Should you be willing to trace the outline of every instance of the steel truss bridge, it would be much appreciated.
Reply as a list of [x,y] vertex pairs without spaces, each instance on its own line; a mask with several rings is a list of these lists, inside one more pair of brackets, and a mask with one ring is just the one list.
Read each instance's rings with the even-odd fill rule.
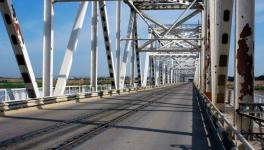
[[[132,149],[127,146],[119,147],[109,141],[98,142],[100,135],[104,134],[109,138],[120,135],[111,132],[112,128],[123,129],[140,130],[171,134],[176,137],[166,137],[159,141],[161,145],[169,141],[173,138],[177,138],[178,144],[170,144],[171,148],[194,149],[197,143],[197,149],[231,149],[235,148],[254,149],[250,140],[258,138],[262,147],[263,141],[263,102],[256,102],[254,95],[254,26],[255,0],[121,0],[112,2],[101,0],[44,0],[43,62],[42,92],[39,90],[23,36],[15,9],[11,0],[0,0],[0,8],[4,24],[26,89],[28,100],[2,101],[1,108],[4,123],[0,129],[6,127],[0,146],[2,148],[26,149],[43,147],[47,148],[64,149],[76,148],[83,149],[87,146],[96,149]],[[88,11],[92,11],[91,24],[91,60],[90,91],[80,90],[76,93],[65,95],[68,80],[75,52],[78,44],[79,36],[82,31],[85,16]],[[53,86],[53,71],[54,33],[54,15],[56,11],[53,6],[68,2],[74,2],[80,4],[76,15],[65,54],[59,73],[56,84]],[[155,128],[155,123],[147,124],[157,117],[167,123],[175,121],[176,127],[179,131],[169,131],[162,129],[153,129],[127,126],[122,124],[128,119],[137,122],[139,120],[132,118],[145,111],[156,111],[148,109],[155,105],[161,107],[169,107],[176,109],[176,105],[184,109],[190,109],[194,113],[190,113],[186,110],[174,110],[172,115],[150,115],[152,119],[144,124]],[[97,78],[98,64],[102,59],[106,59],[111,86],[105,91],[98,90]],[[175,10],[179,12],[179,16],[169,24],[164,24],[147,13],[154,10],[159,11]],[[228,63],[229,60],[235,60],[235,72],[234,91],[226,88]],[[106,58],[98,57],[98,35],[99,25],[102,27]],[[230,40],[232,22],[235,22],[235,42],[236,52],[234,58],[229,58]],[[121,37],[122,11],[130,12],[129,20],[126,32],[126,37]],[[92,97],[97,97],[99,103],[116,101],[120,104],[116,107],[97,106],[91,101]],[[116,27],[110,26],[108,16],[109,12],[116,15]],[[137,145],[139,149],[170,149],[153,144],[151,148],[144,145]],[[144,38],[140,31],[142,21],[148,27],[144,29],[149,34]],[[131,140],[122,132],[123,137],[116,139],[122,142],[122,138],[133,141],[137,144],[136,134]],[[202,19],[196,24],[188,24],[189,20],[198,16]],[[188,122],[185,118],[191,117],[192,129],[184,128]],[[202,134],[206,134],[210,140],[210,144],[204,144]],[[71,101],[81,102],[89,100],[89,105],[72,104]],[[115,11],[108,8],[108,3],[116,3]],[[30,113],[22,112],[31,108],[43,108],[39,110],[34,110]],[[184,137],[177,137],[176,134],[192,136],[192,140]],[[68,114],[67,109],[81,111],[77,113]],[[48,104],[62,103],[66,106],[57,105],[50,108]],[[115,40],[111,41],[110,34],[115,34]],[[90,112],[91,107],[102,111]],[[125,82],[129,71],[129,85]],[[27,122],[32,128],[23,127]],[[230,102],[231,93],[233,93],[232,106]],[[128,9],[123,10],[121,5],[126,5]],[[93,5],[91,10],[87,9],[89,4]],[[48,113],[44,115],[41,111],[45,109]],[[56,115],[63,119],[56,121]],[[182,146],[180,141],[189,143]],[[149,138],[146,134],[140,138]],[[49,112],[53,109],[57,114]],[[103,116],[109,117],[102,121]],[[180,119],[184,124],[178,124]],[[87,110],[89,114],[80,110]],[[19,112],[15,116],[12,112]],[[22,130],[15,130],[16,126]],[[61,138],[56,139],[54,134]],[[236,17],[232,20],[233,13]],[[130,65],[130,71],[126,68]],[[44,121],[46,123],[37,126]],[[256,133],[256,125],[259,130]],[[121,101],[122,97],[127,100]],[[188,130],[192,133],[183,132]],[[65,130],[72,127],[70,131]],[[201,132],[206,129],[206,133]],[[147,139],[142,139],[143,143]],[[161,124],[156,122],[157,126]],[[103,97],[114,96],[109,98]]]

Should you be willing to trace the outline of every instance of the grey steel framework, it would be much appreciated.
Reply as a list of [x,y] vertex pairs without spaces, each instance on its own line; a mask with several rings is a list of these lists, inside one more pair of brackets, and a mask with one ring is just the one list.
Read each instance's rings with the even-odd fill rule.
[[[236,20],[232,21],[233,8],[234,4],[234,0],[123,0],[116,1],[116,11],[111,11],[111,13],[116,13],[116,32],[112,32],[109,23],[107,10],[108,2],[101,0],[97,1],[89,0],[44,0],[44,21],[43,44],[43,95],[39,95],[37,84],[27,51],[26,45],[19,27],[19,23],[11,0],[0,0],[0,8],[3,19],[15,56],[22,77],[25,83],[28,94],[30,98],[45,96],[59,96],[63,95],[72,65],[74,53],[77,47],[79,35],[82,29],[87,8],[88,3],[92,3],[91,48],[91,85],[92,89],[97,90],[97,63],[103,58],[98,58],[98,33],[99,17],[102,26],[108,70],[112,83],[112,88],[123,89],[125,86],[129,56],[131,56],[130,67],[130,86],[158,86],[164,84],[192,81],[193,80],[197,87],[209,97],[217,108],[224,112],[225,95],[227,78],[227,72],[229,56],[231,27],[232,22],[236,22],[236,51],[235,58],[230,58],[235,60],[235,95],[236,109],[239,102],[253,102],[254,58],[254,24],[255,0],[236,0],[235,11]],[[79,7],[62,64],[54,91],[53,90],[53,59],[54,41],[53,18],[55,11],[53,7],[61,2],[79,2]],[[148,15],[148,10],[177,10],[181,11],[179,17],[169,24],[164,24]],[[126,32],[126,37],[121,37],[121,4],[127,4],[130,8],[129,25]],[[147,25],[148,37],[143,38],[139,38],[139,18]],[[201,15],[201,21],[196,24],[187,24],[186,22],[197,15]],[[116,35],[115,44],[115,59],[113,56],[113,44],[110,39],[110,33]],[[252,126],[248,119],[240,128],[247,130],[251,130]],[[142,69],[141,61],[144,61],[144,75]],[[145,58],[140,59],[141,53],[145,53]],[[124,50],[120,51],[123,43]],[[135,68],[137,71],[137,78],[135,75]],[[123,57],[120,56],[122,51]]]

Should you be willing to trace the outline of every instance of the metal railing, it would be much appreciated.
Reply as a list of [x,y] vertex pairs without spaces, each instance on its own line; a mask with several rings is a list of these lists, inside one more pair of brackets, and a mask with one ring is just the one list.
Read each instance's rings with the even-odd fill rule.
[[[13,89],[0,89],[0,103],[2,102],[6,102],[24,100],[29,100],[27,92],[25,88],[15,88]],[[112,90],[112,88],[110,84],[106,84],[102,85],[98,85],[96,91],[92,91],[92,89],[90,85],[71,86],[66,86],[64,93],[64,95],[72,95],[81,93],[84,94],[93,92],[106,91]],[[43,97],[42,88],[39,88],[40,93],[40,97]],[[125,85],[124,88],[129,88],[134,87],[130,85]],[[134,86],[135,87],[137,87],[136,83]]]
[[[226,92],[226,99],[227,103],[231,105],[231,106],[235,106],[234,95],[234,90],[232,89],[227,89]],[[264,95],[256,94],[255,92],[254,97],[254,103],[264,103]]]
[[257,103],[264,103],[264,96],[263,95],[255,94],[254,97],[254,102]]
[[200,102],[200,105],[204,114],[209,117],[206,119],[211,123],[215,131],[216,129],[218,136],[219,138],[220,136],[220,140],[225,148],[226,149],[237,149],[238,144],[237,146],[236,143],[238,142],[233,142],[233,139],[228,136],[230,135],[234,135],[235,139],[239,140],[243,146],[246,150],[254,150],[253,146],[249,143],[241,133],[230,123],[228,119],[226,119],[224,114],[209,100],[209,98],[200,92],[199,91],[199,90],[195,88],[194,91],[196,92],[197,98]]
[[[0,89],[0,103],[5,102],[15,101],[24,100],[29,100],[27,92],[25,88],[15,88],[13,89]],[[73,95],[78,94],[83,94],[95,92],[106,91],[112,90],[112,88],[111,84],[105,84],[103,85],[97,85],[97,89],[96,91],[92,91],[92,89],[90,85],[88,85],[66,86],[64,93],[65,96]],[[135,83],[133,86],[129,84],[125,84],[124,87],[126,89],[134,87],[138,87],[137,83],[136,85]],[[40,97],[44,97],[43,96],[42,88],[39,88],[40,93]]]

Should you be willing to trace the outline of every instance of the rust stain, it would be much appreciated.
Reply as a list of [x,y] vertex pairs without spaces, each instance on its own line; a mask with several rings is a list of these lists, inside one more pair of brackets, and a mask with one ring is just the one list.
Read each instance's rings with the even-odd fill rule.
[[23,47],[24,43],[24,41],[20,27],[19,23],[17,19],[16,12],[13,5],[11,5],[12,8],[13,20],[15,27],[15,29],[17,33],[21,38],[21,41],[19,40],[21,46]]
[[208,14],[207,25],[207,36],[208,40],[206,44],[206,48],[207,46],[206,51],[206,62],[205,69],[208,70],[211,63],[210,60],[210,18],[209,20],[210,16]]
[[208,52],[206,53],[210,53],[210,21],[209,17],[211,16],[208,15],[207,29],[207,35],[208,33],[207,37],[208,39],[207,46],[207,50]]
[[20,36],[22,41],[21,42],[23,43],[20,43],[21,45],[24,44],[24,40],[22,34],[20,26],[17,20],[15,23],[15,27],[16,31],[19,35]]
[[247,95],[249,95],[253,96],[253,76],[252,72],[253,62],[253,58],[252,54],[248,54],[249,50],[249,46],[247,44],[247,37],[251,36],[252,34],[252,28],[248,25],[250,24],[246,24],[242,31],[240,35],[240,39],[238,42],[238,47],[239,45],[237,52],[237,62],[238,60],[237,66],[237,70],[240,76],[241,76],[244,78],[244,82],[242,83],[241,84],[242,89],[240,91],[241,95],[238,99],[243,100],[243,97]]
[[212,100],[212,93],[210,92],[205,92],[204,94],[208,97],[211,102]]

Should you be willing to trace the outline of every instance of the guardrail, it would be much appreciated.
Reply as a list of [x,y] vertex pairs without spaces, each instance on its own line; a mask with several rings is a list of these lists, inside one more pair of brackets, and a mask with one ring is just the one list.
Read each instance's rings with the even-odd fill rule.
[[[234,103],[234,90],[232,89],[227,89],[226,92],[226,98],[225,98],[227,103],[231,105],[232,106],[236,105]],[[254,103],[264,103],[264,96],[259,94],[254,93]]]
[[224,114],[220,112],[220,110],[214,105],[212,103],[209,99],[208,97],[203,94],[195,87],[194,86],[194,90],[196,94],[198,100],[199,100],[202,111],[204,115],[204,116],[208,116],[207,121],[209,121],[212,126],[213,130],[217,131],[217,135],[219,135],[214,138],[220,137],[219,141],[220,140],[225,149],[237,149],[238,146],[236,141],[235,143],[230,135],[234,135],[234,139],[235,139],[239,140],[244,148],[244,149],[249,150],[254,150],[253,146],[249,143],[241,133],[235,128],[232,125],[224,116]]
[[[73,89],[71,94],[67,94],[63,96],[51,97],[47,97],[28,99],[22,100],[2,101],[2,103],[0,103],[0,112],[4,112],[12,110],[21,109],[21,108],[36,107],[42,105],[56,103],[70,101],[74,100],[78,101],[81,99],[96,97],[100,97],[110,95],[119,94],[127,92],[135,91],[139,91],[147,89],[158,88],[168,86],[171,84],[168,85],[156,86],[139,87],[133,88],[128,88],[120,90],[113,90],[108,87],[102,87],[100,91],[96,92],[91,92],[93,91],[84,92],[87,90],[83,90],[77,86],[69,87],[67,88],[72,89]],[[83,92],[85,93],[80,93]]]
[[264,103],[264,96],[263,95],[255,94],[254,97],[254,102],[257,103]]
[[[15,88],[11,89],[0,89],[0,103],[2,102],[15,101],[24,100],[28,100],[28,96],[27,92],[25,88]],[[81,93],[85,94],[93,92],[91,87],[89,86],[91,85],[78,85],[76,86],[66,86],[64,93],[64,95],[71,95]],[[105,84],[103,85],[98,85],[97,87],[97,91],[103,91],[112,90],[111,84]],[[44,97],[43,96],[42,88],[39,88],[40,94],[40,98]],[[131,88],[134,86],[129,85],[125,85],[124,88]],[[134,87],[137,87],[137,84],[135,84]]]

